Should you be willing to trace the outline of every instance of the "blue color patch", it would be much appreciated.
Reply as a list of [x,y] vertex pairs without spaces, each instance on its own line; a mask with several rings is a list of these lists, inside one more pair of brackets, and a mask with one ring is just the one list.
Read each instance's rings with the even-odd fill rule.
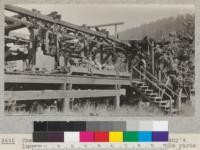
[[138,134],[138,142],[152,142],[152,132],[148,131],[139,131]]
[[152,138],[153,142],[167,142],[169,137],[167,130],[166,132],[162,131],[164,132],[159,131],[161,132],[153,132],[152,134]]

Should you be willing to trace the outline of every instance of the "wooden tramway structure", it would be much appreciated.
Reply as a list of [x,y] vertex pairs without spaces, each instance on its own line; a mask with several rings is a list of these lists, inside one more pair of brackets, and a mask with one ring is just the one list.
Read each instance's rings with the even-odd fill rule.
[[[134,90],[141,94],[147,101],[157,105],[166,112],[170,114],[177,111],[174,106],[174,99],[168,94],[163,89],[160,84],[147,77],[148,83],[140,78],[146,75],[130,65],[133,58],[135,47],[114,37],[103,31],[96,31],[88,26],[80,26],[61,20],[59,15],[56,11],[48,15],[43,15],[39,12],[35,10],[32,11],[11,5],[5,5],[5,10],[17,13],[17,15],[11,17],[5,16],[5,23],[7,24],[5,27],[5,43],[15,43],[20,45],[26,45],[28,52],[23,54],[21,51],[12,51],[7,47],[5,47],[5,61],[23,60],[25,67],[23,71],[17,72],[19,71],[11,72],[5,71],[5,102],[20,101],[39,100],[62,99],[64,100],[64,108],[68,110],[71,99],[82,98],[113,97],[115,101],[115,106],[120,107],[120,96],[131,96]],[[65,64],[63,67],[65,71],[48,73],[36,72],[33,69],[36,62],[36,55],[38,47],[41,47],[43,54],[55,58],[55,70],[60,66],[59,57],[64,56]],[[124,68],[123,70],[117,69],[98,69],[94,67],[83,65],[83,61],[79,61],[83,58],[90,58],[94,61],[97,54],[101,65],[110,61],[114,64],[116,63],[118,58],[123,58]],[[10,32],[22,28],[27,28],[30,34],[29,39],[10,36]],[[78,59],[78,63],[73,61],[69,69],[67,65],[71,60],[75,60]],[[140,76],[134,77],[137,73]]]
[[[60,99],[64,99],[65,107],[69,107],[69,102],[71,98],[104,97],[114,97],[116,100],[116,106],[120,105],[120,95],[126,95],[125,90],[120,87],[123,86],[131,86],[130,77],[132,76],[128,70],[122,72],[118,70],[100,70],[93,68],[84,67],[75,64],[70,67],[70,72],[66,73],[37,73],[32,69],[35,64],[35,61],[38,45],[43,45],[43,49],[41,48],[45,54],[55,58],[55,67],[59,66],[58,58],[62,50],[62,55],[66,53],[70,53],[70,58],[81,58],[80,53],[82,53],[86,57],[91,56],[91,49],[94,47],[89,47],[92,45],[96,48],[92,55],[93,59],[98,53],[100,56],[100,63],[102,64],[106,62],[108,58],[113,58],[115,54],[120,53],[126,56],[128,51],[131,47],[127,44],[108,34],[90,29],[88,27],[75,25],[68,22],[53,18],[52,16],[43,15],[36,11],[32,11],[12,5],[5,5],[5,10],[16,13],[17,15],[10,17],[5,15],[5,23],[7,24],[5,27],[5,45],[8,43],[12,43],[20,45],[26,45],[29,53],[23,53],[20,51],[12,51],[5,47],[5,61],[23,60],[26,70],[13,72],[5,71],[5,101],[11,101],[38,100]],[[10,32],[23,28],[27,28],[30,34],[29,40],[21,37],[10,36]],[[73,89],[72,85],[104,85],[106,89],[100,89],[96,88],[92,89]],[[78,50],[74,48],[70,49],[70,46],[74,44],[68,44],[67,41],[76,40],[83,43],[85,47]],[[47,85],[42,89],[31,88],[27,89],[23,87],[26,83],[30,87],[34,87],[34,85]],[[50,54],[46,52],[54,46],[55,48],[56,54]],[[50,45],[49,35],[55,37],[54,45]],[[18,86],[19,84],[22,88],[11,89],[7,88],[10,85]],[[58,85],[53,89],[49,89],[49,85]],[[61,47],[62,43],[70,45],[69,47]],[[87,49],[85,45],[86,45],[90,48]]]
[[[59,47],[58,49],[58,45],[61,43],[68,44],[65,40],[77,39],[82,40],[85,45],[84,41],[85,42],[90,42],[91,46],[92,44],[98,47],[94,54],[99,53],[101,54],[101,63],[105,62],[108,57],[112,54],[112,55],[118,51],[120,51],[126,54],[130,48],[130,46],[124,42],[123,42],[108,34],[92,30],[86,27],[82,26],[75,25],[68,22],[55,19],[54,18],[49,16],[43,15],[36,11],[35,12],[18,7],[10,5],[5,5],[5,9],[9,11],[14,12],[20,14],[16,17],[10,17],[6,16],[4,21],[8,24],[5,28],[5,31],[6,35],[11,31],[21,28],[25,27],[29,29],[30,35],[30,41],[32,44],[32,46],[29,51],[28,56],[29,61],[32,62],[31,59],[35,56],[37,45],[33,42],[36,42],[34,38],[36,36],[42,36],[35,32],[45,32],[46,36],[56,36],[56,43],[52,46],[56,46],[56,50],[58,51],[63,48]],[[45,50],[50,48],[48,44],[46,44]],[[81,52],[76,52],[73,50],[70,52],[76,54]],[[66,48],[69,50],[69,47],[63,47]],[[89,54],[85,54],[87,58],[87,56]],[[6,36],[9,38],[13,38],[11,37]],[[46,40],[45,42],[50,42]],[[35,31],[35,30],[39,30],[40,31]]]

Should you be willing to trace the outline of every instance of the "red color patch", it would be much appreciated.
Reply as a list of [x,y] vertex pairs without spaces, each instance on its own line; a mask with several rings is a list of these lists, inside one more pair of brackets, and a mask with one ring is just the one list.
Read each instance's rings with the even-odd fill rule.
[[95,132],[94,135],[94,141],[97,142],[108,142],[109,140],[109,132]]

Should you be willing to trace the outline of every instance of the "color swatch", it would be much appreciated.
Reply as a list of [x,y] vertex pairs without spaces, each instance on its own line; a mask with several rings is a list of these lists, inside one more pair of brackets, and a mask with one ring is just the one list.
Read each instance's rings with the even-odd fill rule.
[[126,142],[137,142],[138,140],[138,132],[136,131],[127,131],[123,132],[123,141]]
[[80,132],[80,142],[94,142],[94,133],[89,131],[82,131],[84,132]]
[[123,132],[122,132],[116,131],[118,132],[109,132],[109,142],[123,142]]
[[64,132],[64,142],[79,142],[80,140],[80,133],[78,132]]
[[132,122],[116,121],[88,121],[90,122],[82,121],[73,121],[69,122],[61,121],[51,121],[47,122],[34,122],[34,126],[33,139],[34,142],[167,142],[169,137],[168,126],[168,121],[142,121],[136,122],[130,121]]
[[109,142],[109,132],[102,132],[98,131],[100,132],[94,132],[94,141],[97,142]]

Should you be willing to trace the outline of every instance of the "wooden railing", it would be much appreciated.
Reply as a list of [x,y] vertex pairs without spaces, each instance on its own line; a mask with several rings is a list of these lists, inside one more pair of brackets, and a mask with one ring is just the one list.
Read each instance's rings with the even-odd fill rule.
[[[145,81],[146,80],[155,88],[160,92],[163,92],[163,90],[157,83],[153,81],[149,78],[143,73],[135,67],[132,67],[132,69],[134,69],[138,74],[139,72],[139,75],[144,77]],[[167,93],[164,91],[163,96],[165,95],[169,98],[170,102],[170,114],[172,110],[172,96]],[[162,97],[161,102],[163,99]]]
[[143,71],[154,79],[152,80],[155,80],[158,84],[159,85],[160,85],[171,92],[171,93],[177,97],[180,96],[170,88],[163,83],[164,82],[159,81],[156,77],[146,70]]

